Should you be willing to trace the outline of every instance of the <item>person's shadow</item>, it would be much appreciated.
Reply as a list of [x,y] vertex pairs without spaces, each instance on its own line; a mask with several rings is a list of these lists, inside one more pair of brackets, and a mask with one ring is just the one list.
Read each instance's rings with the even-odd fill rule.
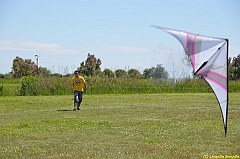
[[72,110],[56,110],[59,111],[74,111]]

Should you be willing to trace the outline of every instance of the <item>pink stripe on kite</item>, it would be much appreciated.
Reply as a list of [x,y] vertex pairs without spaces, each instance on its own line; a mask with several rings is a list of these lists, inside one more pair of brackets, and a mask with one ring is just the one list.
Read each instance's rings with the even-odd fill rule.
[[213,79],[209,77],[205,76],[204,78],[206,78],[208,80],[213,82],[222,88],[226,91],[227,91],[227,88],[223,85],[217,81],[216,81]]
[[196,36],[195,34],[194,39],[192,43],[192,61],[194,72],[196,71],[196,65],[195,52],[195,44],[196,40]]
[[199,74],[203,74],[207,72],[208,72],[215,75],[227,80],[227,77],[223,75],[213,71],[209,70],[204,70],[204,71],[197,73]]
[[189,39],[188,34],[187,32],[186,37],[186,52],[189,56],[188,45],[188,37]]

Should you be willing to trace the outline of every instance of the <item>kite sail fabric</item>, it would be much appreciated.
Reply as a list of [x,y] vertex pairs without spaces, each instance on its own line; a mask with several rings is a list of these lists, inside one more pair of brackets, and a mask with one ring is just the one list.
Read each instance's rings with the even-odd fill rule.
[[208,83],[211,87],[214,92],[219,104],[222,114],[224,126],[225,134],[226,137],[227,130],[227,126],[228,104],[228,39],[217,38],[204,36],[187,32],[156,26],[151,26],[160,29],[174,36],[182,45],[184,49],[186,54],[190,57],[194,75],[201,75]]

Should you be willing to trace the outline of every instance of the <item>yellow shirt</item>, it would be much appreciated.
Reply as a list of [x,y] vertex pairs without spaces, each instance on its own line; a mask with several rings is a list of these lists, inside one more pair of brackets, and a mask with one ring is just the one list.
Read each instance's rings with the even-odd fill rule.
[[84,85],[85,83],[86,85],[86,83],[83,77],[79,76],[80,77],[76,77],[72,78],[73,89],[79,91],[83,91]]

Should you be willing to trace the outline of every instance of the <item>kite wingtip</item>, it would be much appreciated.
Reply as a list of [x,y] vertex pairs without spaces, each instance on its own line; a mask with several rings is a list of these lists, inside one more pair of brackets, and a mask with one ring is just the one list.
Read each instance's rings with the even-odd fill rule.
[[163,28],[158,26],[154,25],[149,26],[152,27],[159,29],[161,29]]

